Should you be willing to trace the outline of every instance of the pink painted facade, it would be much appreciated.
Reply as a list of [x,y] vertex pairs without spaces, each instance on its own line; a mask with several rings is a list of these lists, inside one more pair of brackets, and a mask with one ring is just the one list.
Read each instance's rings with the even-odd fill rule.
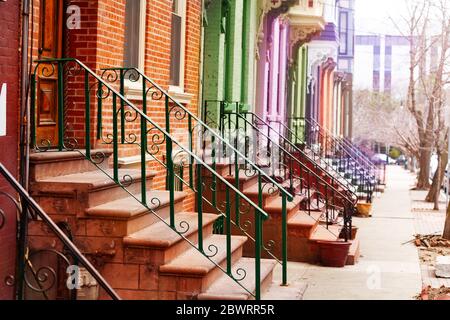
[[266,120],[286,122],[287,102],[287,89],[289,36],[289,25],[286,21],[279,17],[275,17],[270,14],[265,18],[264,25],[264,38],[259,47],[260,57],[258,68],[256,107],[256,113]]

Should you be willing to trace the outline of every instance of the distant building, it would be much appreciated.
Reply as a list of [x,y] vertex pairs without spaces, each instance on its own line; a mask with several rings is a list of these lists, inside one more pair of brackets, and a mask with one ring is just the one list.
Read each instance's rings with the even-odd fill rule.
[[409,56],[410,48],[410,43],[408,39],[402,36],[386,35],[357,35],[355,46],[355,59],[354,88],[357,90],[370,90],[376,92],[380,92],[391,93],[395,96],[404,96],[407,91],[409,80],[409,68],[410,60]]

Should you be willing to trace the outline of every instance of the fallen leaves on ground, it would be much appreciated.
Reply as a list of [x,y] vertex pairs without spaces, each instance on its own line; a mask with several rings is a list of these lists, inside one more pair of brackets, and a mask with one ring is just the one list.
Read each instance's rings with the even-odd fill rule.
[[432,288],[430,285],[422,290],[421,294],[417,296],[416,297],[417,300],[450,300],[450,288],[443,286],[440,288]]

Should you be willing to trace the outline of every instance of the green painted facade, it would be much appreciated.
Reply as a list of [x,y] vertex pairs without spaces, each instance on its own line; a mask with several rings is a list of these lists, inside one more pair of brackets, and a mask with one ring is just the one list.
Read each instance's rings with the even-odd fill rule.
[[[308,47],[304,45],[299,48],[293,54],[294,59],[290,69],[289,85],[290,91],[289,96],[288,117],[289,119],[304,118],[306,117],[307,94],[308,78]],[[300,125],[298,120],[292,120],[294,123],[291,122],[291,126],[294,130],[297,136],[304,139],[304,127]],[[293,125],[295,122],[298,125]]]
[[241,110],[254,110],[254,92],[256,77],[256,40],[261,10],[259,5],[261,1],[235,0],[225,0],[223,1],[212,1],[206,9],[205,17],[207,21],[204,25],[204,64],[202,81],[203,85],[203,98],[204,106],[208,109],[210,120],[218,121],[220,106],[220,101],[225,101],[225,110],[234,110],[238,104]]

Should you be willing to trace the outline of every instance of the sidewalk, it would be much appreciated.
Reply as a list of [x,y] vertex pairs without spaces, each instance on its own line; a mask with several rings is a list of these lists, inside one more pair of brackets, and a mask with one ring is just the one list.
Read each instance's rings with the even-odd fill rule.
[[372,218],[366,219],[354,218],[354,225],[359,227],[358,237],[361,242],[361,257],[359,263],[354,266],[348,266],[342,269],[329,268],[299,263],[289,263],[289,278],[293,281],[301,281],[307,284],[307,288],[302,298],[306,300],[400,300],[413,299],[420,293],[422,286],[420,263],[417,249],[412,243],[404,244],[412,239],[415,233],[413,215],[411,211],[411,195],[410,190],[414,181],[413,176],[399,167],[389,167],[387,173],[388,185],[384,194],[374,200]]

